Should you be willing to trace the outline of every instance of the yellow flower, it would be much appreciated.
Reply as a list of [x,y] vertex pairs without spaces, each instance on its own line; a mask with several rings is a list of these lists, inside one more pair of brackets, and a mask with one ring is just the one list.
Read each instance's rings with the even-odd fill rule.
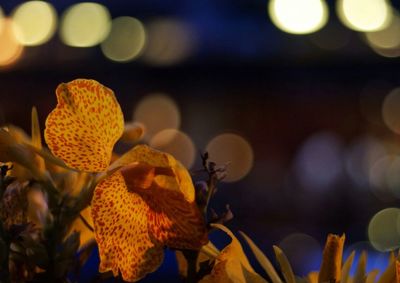
[[93,80],[79,79],[68,83],[60,84],[56,91],[58,102],[57,106],[49,115],[46,121],[45,138],[50,150],[70,167],[87,172],[103,172],[111,168],[121,168],[98,184],[95,190],[91,204],[96,240],[99,246],[100,260],[100,272],[112,271],[116,277],[120,272],[124,280],[134,282],[157,269],[163,258],[163,250],[165,246],[177,249],[198,249],[208,241],[204,221],[195,203],[195,192],[190,176],[186,169],[170,155],[155,150],[143,145],[136,146],[109,167],[114,145],[121,136],[124,129],[123,114],[112,90]]

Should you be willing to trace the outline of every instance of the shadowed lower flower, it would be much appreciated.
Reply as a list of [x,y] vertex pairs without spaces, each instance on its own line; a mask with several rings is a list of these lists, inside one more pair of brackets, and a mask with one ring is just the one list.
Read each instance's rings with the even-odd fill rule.
[[77,79],[69,83],[59,85],[56,91],[58,102],[57,106],[49,115],[46,121],[45,138],[53,154],[60,158],[70,167],[87,172],[103,172],[111,168],[121,168],[99,183],[95,189],[91,205],[96,239],[99,246],[100,260],[100,272],[112,271],[116,277],[120,272],[124,280],[134,282],[158,268],[163,258],[163,250],[165,246],[177,249],[198,249],[208,241],[204,221],[196,205],[194,188],[190,176],[185,168],[176,160],[171,155],[154,150],[144,145],[136,146],[109,167],[114,144],[121,137],[124,127],[122,111],[112,91],[93,80]]

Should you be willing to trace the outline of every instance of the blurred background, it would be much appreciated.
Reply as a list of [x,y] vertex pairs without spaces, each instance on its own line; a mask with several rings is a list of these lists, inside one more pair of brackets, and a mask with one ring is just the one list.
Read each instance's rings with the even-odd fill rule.
[[[0,120],[2,124],[13,123],[29,131],[31,106],[37,105],[43,127],[46,116],[56,104],[54,90],[59,83],[79,78],[93,78],[114,90],[124,112],[126,123],[141,122],[146,129],[143,141],[155,147],[172,153],[193,171],[201,168],[200,152],[209,151],[210,159],[229,166],[227,179],[220,186],[211,206],[220,214],[229,203],[235,217],[228,225],[233,231],[244,230],[272,259],[272,244],[280,245],[291,261],[296,274],[302,275],[319,268],[323,244],[328,233],[346,233],[346,256],[351,249],[369,251],[368,269],[386,266],[388,251],[398,248],[400,241],[400,139],[400,62],[400,21],[398,1],[372,0],[271,0],[135,1],[122,0],[86,2],[60,0],[50,1],[0,1]],[[170,252],[160,270],[144,281],[151,282],[170,275],[171,283],[176,281],[174,254]],[[97,260],[95,256],[87,266],[81,282],[86,282],[96,274]],[[217,232],[211,237],[220,248],[229,239],[222,233]],[[130,145],[118,144],[117,151],[126,150]]]

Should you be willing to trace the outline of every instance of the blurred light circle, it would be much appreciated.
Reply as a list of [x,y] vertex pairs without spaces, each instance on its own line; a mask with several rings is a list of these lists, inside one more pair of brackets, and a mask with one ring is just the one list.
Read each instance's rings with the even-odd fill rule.
[[144,50],[143,58],[148,62],[155,65],[170,65],[178,63],[190,56],[195,46],[195,40],[192,29],[186,23],[171,19],[160,19],[152,22],[147,25],[147,33],[148,37],[145,52]]
[[368,44],[378,48],[387,49],[396,49],[400,47],[400,19],[398,15],[394,14],[392,19],[389,25],[385,28],[381,30],[374,32],[368,32],[365,34]]
[[390,4],[385,0],[337,0],[337,13],[341,22],[349,28],[357,31],[366,32],[378,31],[386,27],[390,22],[392,18],[392,10]]
[[382,114],[382,107],[384,99],[388,93],[394,87],[388,82],[379,80],[377,81],[368,82],[362,91],[359,97],[359,101],[360,111],[365,119],[369,122],[380,126],[384,125]]
[[396,88],[393,90],[385,97],[382,108],[382,116],[385,123],[387,127],[395,133],[400,135],[400,110],[399,112],[400,106],[400,88]]
[[314,270],[318,269],[322,253],[321,247],[318,241],[312,237],[306,234],[300,233],[294,233],[287,236],[277,245],[281,248],[288,258],[291,264],[293,269],[296,274],[307,274],[310,270]]
[[145,97],[138,103],[134,111],[133,116],[133,121],[141,123],[144,127],[144,137],[148,140],[155,134],[165,129],[178,129],[181,121],[180,117],[180,113],[178,107],[175,102],[171,98],[166,95],[162,94],[153,94]]
[[46,42],[54,35],[57,25],[57,14],[54,8],[50,3],[42,1],[28,1],[20,5],[13,11],[12,16],[13,23],[18,28],[14,28],[14,32],[17,40],[22,44],[28,46],[35,46],[40,45]]
[[335,134],[328,132],[321,132],[313,135],[306,140],[302,145],[296,157],[294,166],[296,177],[305,189],[310,190],[319,190],[328,188],[334,184],[338,179],[343,169],[342,167],[343,151],[341,142]]
[[388,172],[396,156],[390,155],[386,155],[376,161],[370,169],[370,174],[369,179],[371,192],[378,198],[383,201],[393,200],[393,193],[389,190],[387,182],[387,178]]
[[400,236],[398,232],[399,219],[400,213],[400,208],[387,208],[380,211],[373,216],[369,223],[368,228],[368,237],[370,242],[374,248],[382,252],[389,251],[396,249],[400,246]]
[[0,66],[7,66],[12,64],[16,62],[21,56],[23,51],[23,47],[16,39],[13,30],[13,24],[11,19],[4,19],[0,20],[3,24],[3,28],[0,31]]
[[400,157],[396,156],[393,161],[389,166],[386,175],[386,183],[388,187],[392,194],[396,196],[398,198],[400,198],[400,173],[399,175],[400,169]]
[[193,142],[188,135],[182,132],[175,129],[165,129],[154,135],[150,141],[149,145],[154,148],[168,153],[172,155],[183,164],[186,168],[190,168],[193,164],[195,160],[196,150]]
[[273,23],[280,29],[288,33],[297,34],[306,34],[314,32],[322,28],[327,23],[328,17],[328,8],[324,0],[270,0],[268,8],[270,17]]
[[347,151],[345,165],[346,171],[355,184],[364,189],[368,188],[370,183],[369,178],[371,169],[376,162],[383,157],[386,156],[386,151],[384,147],[380,142],[380,141],[372,137],[367,137],[360,138],[353,142]]
[[225,133],[215,137],[210,141],[206,147],[206,150],[209,154],[209,159],[214,162],[218,165],[228,164],[227,171],[227,177],[222,181],[229,182],[234,182],[239,180],[245,177],[250,171],[253,165],[254,157],[252,148],[248,141],[247,141],[242,137],[238,135],[230,133]]
[[4,26],[5,17],[3,9],[2,9],[0,5],[0,32],[1,34]]
[[60,35],[63,42],[67,45],[75,47],[91,47],[99,44],[106,38],[110,30],[111,20],[110,14],[107,8],[101,4],[89,2],[83,2],[72,6],[64,12],[61,22]]
[[111,30],[108,36],[101,44],[101,49],[104,55],[109,59],[113,61],[120,62],[127,62],[132,60],[140,55],[145,45],[146,39],[146,33],[143,24],[138,20],[132,17],[121,17],[113,19]]

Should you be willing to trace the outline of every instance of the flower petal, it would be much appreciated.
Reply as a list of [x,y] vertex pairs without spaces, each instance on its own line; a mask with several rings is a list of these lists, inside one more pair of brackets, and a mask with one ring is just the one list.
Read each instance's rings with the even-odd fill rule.
[[339,282],[341,277],[342,260],[343,248],[345,239],[345,235],[340,236],[332,234],[329,234],[327,239],[323,253],[323,258],[318,278],[318,282]]
[[135,163],[145,163],[151,166],[161,168],[168,168],[173,171],[169,175],[159,173],[156,181],[165,189],[181,191],[188,202],[193,202],[195,198],[195,192],[190,175],[184,166],[171,155],[151,148],[146,145],[137,145],[114,162],[110,167],[110,169]]
[[[135,163],[134,165],[126,166],[121,169],[121,173],[124,178],[128,190],[141,196],[149,208],[147,214],[149,231],[154,238],[163,245],[173,248],[180,249],[199,249],[208,242],[206,227],[202,216],[195,202],[190,202],[186,200],[184,194],[177,189],[170,189],[177,183],[171,180],[177,180],[173,170],[168,170],[168,168],[150,167],[146,164],[140,163]],[[147,171],[142,168],[148,167]]]
[[227,227],[219,224],[213,224],[211,225],[225,232],[231,237],[232,241],[230,244],[223,249],[218,257],[211,273],[203,278],[200,282],[201,283],[267,283],[267,281],[254,271],[247,258],[239,241]]
[[124,121],[122,112],[112,90],[93,80],[82,79],[78,79],[67,83],[63,83],[58,86],[56,90],[58,103],[56,108],[49,115],[46,121],[45,138],[48,145],[54,155],[60,158],[70,167],[84,171],[93,172],[98,172],[106,170],[110,162],[113,146],[122,134],[124,129]]
[[153,243],[148,232],[147,216],[149,209],[148,205],[144,202],[140,196],[133,192],[129,192],[122,175],[119,171],[104,180],[96,187],[92,201],[92,213],[95,229],[95,236],[98,243],[101,263],[99,268],[100,272],[112,271],[114,275],[121,273],[124,280],[132,282],[139,280],[147,274],[156,270],[161,263],[163,258],[163,246]]

